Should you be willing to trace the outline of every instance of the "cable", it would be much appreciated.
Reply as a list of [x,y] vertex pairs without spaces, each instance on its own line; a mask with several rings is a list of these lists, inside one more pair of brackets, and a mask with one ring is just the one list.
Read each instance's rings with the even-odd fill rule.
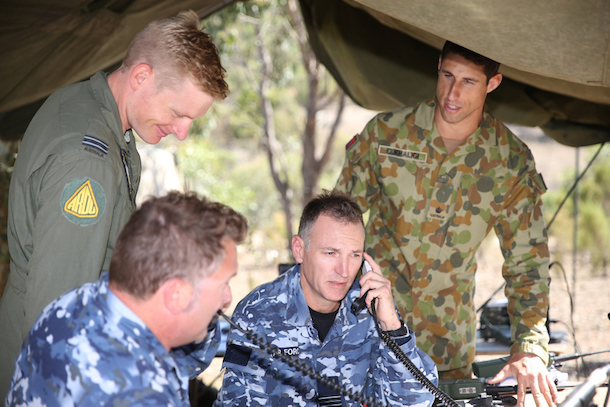
[[[269,355],[278,358],[287,364],[309,377],[322,383],[328,387],[359,403],[368,407],[383,407],[383,404],[378,403],[373,397],[367,397],[360,392],[350,389],[317,372],[311,367],[307,365],[300,360],[286,355],[277,347],[266,342],[253,332],[242,328],[235,323],[219,309],[218,314],[222,316],[233,327],[241,332],[256,345],[258,346]],[[456,405],[451,407],[460,407]]]
[[415,378],[431,392],[436,398],[445,403],[446,407],[459,407],[459,404],[432,383],[414,364],[390,335],[381,329],[375,308],[376,298],[371,301],[371,311],[379,334],[382,339]]
[[560,210],[567,200],[570,195],[576,187],[578,183],[582,178],[590,167],[601,151],[606,142],[602,142],[600,147],[589,162],[586,167],[582,172],[577,178],[563,200],[558,207],[550,222],[548,223],[547,227],[547,231],[549,230]]

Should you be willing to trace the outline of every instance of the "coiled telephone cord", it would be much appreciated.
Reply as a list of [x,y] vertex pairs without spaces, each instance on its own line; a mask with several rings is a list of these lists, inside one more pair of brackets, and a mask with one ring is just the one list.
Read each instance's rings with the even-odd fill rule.
[[458,403],[431,382],[414,364],[390,335],[381,329],[375,307],[376,299],[373,299],[371,303],[371,310],[379,335],[389,348],[393,351],[396,356],[418,381],[432,393],[436,398],[444,403],[448,407],[460,407]]
[[271,356],[279,358],[285,363],[293,367],[309,377],[322,383],[328,387],[365,406],[370,407],[383,407],[383,405],[378,403],[374,398],[365,396],[361,392],[348,389],[343,385],[317,372],[311,367],[305,364],[298,359],[283,354],[279,348],[266,342],[255,333],[249,330],[245,330],[236,324],[219,309],[218,314],[224,318],[231,326],[245,334],[247,338],[262,349]]

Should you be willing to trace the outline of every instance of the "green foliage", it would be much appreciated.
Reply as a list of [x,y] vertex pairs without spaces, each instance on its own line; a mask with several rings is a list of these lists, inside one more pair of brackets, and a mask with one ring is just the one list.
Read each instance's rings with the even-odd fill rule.
[[[577,225],[578,229],[577,242],[579,252],[584,253],[584,258],[589,260],[594,270],[599,269],[606,270],[610,257],[607,247],[610,240],[610,221],[608,217],[610,210],[610,150],[607,146],[601,152],[578,185],[578,212]],[[549,235],[557,237],[563,247],[572,247],[574,224],[574,199],[571,195],[560,210],[549,229]],[[547,192],[543,197],[548,223],[560,204],[572,186],[576,176],[573,170],[563,174],[560,190]],[[589,147],[587,152],[588,162],[600,146]]]
[[[258,47],[257,28],[259,28],[266,50],[270,53],[272,68],[266,95],[273,108],[273,122],[281,153],[288,164],[288,183],[294,192],[292,213],[298,218],[302,207],[300,193],[304,185],[301,172],[302,158],[302,135],[305,124],[305,104],[310,88],[295,30],[291,27],[285,0],[238,2],[224,8],[204,21],[206,29],[213,37],[219,49],[231,93],[226,100],[214,103],[209,112],[192,125],[189,138],[178,146],[180,167],[188,187],[234,207],[248,217],[251,231],[261,232],[275,249],[286,247],[286,229],[279,193],[272,182],[267,155],[262,145],[264,130],[260,93],[261,74],[263,67]],[[344,140],[337,143],[339,151],[333,155],[334,162],[327,167],[320,182],[323,188],[332,188],[342,162]],[[324,90],[332,91],[338,87],[328,73],[319,86]]]

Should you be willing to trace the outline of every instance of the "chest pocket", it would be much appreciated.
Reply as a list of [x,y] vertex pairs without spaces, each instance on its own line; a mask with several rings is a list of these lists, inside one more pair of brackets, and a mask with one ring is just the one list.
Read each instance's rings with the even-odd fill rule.
[[440,229],[444,229],[444,245],[463,251],[470,251],[480,244],[493,227],[497,220],[502,208],[505,194],[508,189],[504,184],[504,174],[487,175],[462,174],[458,182],[453,185],[458,185],[457,190],[453,193],[447,223]]
[[416,211],[426,199],[425,191],[429,189],[429,181],[432,168],[427,162],[427,154],[409,150],[379,146],[378,153],[377,171],[379,186],[383,191],[381,198],[382,202],[377,202],[380,214],[384,219],[396,218],[404,212]]

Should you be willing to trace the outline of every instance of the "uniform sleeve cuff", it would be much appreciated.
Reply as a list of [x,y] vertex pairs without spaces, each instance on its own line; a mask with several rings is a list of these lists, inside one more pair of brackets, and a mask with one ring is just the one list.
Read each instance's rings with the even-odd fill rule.
[[408,331],[403,321],[401,321],[401,325],[398,329],[390,331],[384,331],[391,337],[400,337],[408,335]]
[[513,343],[510,349],[510,355],[521,352],[534,354],[542,359],[542,360],[548,367],[549,357],[547,347],[536,344],[529,342],[525,342],[523,343]]

